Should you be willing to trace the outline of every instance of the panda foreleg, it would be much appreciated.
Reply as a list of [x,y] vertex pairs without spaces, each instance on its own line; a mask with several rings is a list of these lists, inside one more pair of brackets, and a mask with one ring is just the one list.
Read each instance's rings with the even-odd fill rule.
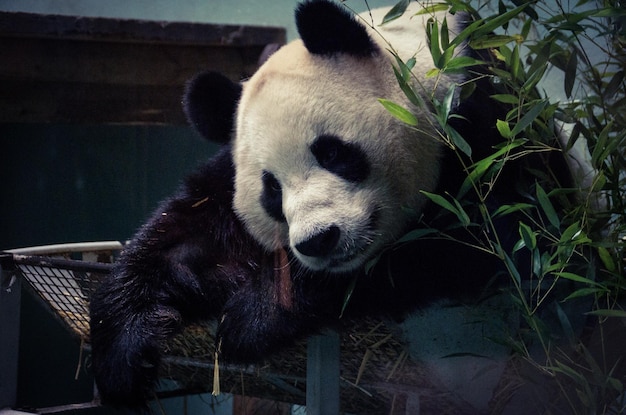
[[91,299],[91,334],[93,370],[101,398],[108,403],[129,405],[133,406],[142,404],[156,381],[160,356],[160,343],[178,329],[181,323],[181,315],[174,308],[159,304],[145,288],[133,284],[134,277],[124,269],[113,278],[105,281]]
[[[345,290],[345,281],[329,279],[327,275],[319,275],[302,269],[297,262],[291,262],[291,270],[285,273],[282,267],[262,266],[259,272],[247,281],[225,304],[218,328],[217,337],[217,346],[221,357],[225,362],[248,363],[258,362],[292,345],[298,340],[310,335],[320,333],[324,328],[337,326],[341,310],[341,299]],[[267,265],[278,252],[268,254],[263,262]]]
[[[188,324],[204,319],[217,318],[226,301],[255,270],[255,261],[250,252],[242,261],[239,254],[248,247],[253,253],[255,245],[251,246],[230,208],[230,193],[212,183],[211,174],[221,169],[220,163],[212,162],[196,175],[192,176],[181,191],[163,204],[140,230],[121,255],[111,276],[103,282],[91,299],[91,339],[94,374],[103,401],[115,404],[140,405],[150,393],[157,379],[161,348],[166,340]],[[211,203],[197,202],[211,199]]]
[[[161,317],[166,313],[161,313],[157,310],[148,310],[145,312],[136,314],[130,319],[118,325],[111,322],[103,322],[107,327],[101,329],[102,335],[107,337],[106,341],[99,342],[97,347],[93,347],[93,369],[96,375],[96,381],[102,402],[118,405],[138,406],[144,403],[156,381],[160,357],[159,342],[166,334],[161,325],[157,332],[148,333],[151,327],[158,326],[148,320],[162,321],[167,319]],[[133,332],[143,332],[143,335],[134,335]]]
[[131,406],[141,405],[149,398],[157,380],[162,348],[167,340],[191,323],[217,317],[225,302],[239,286],[238,278],[246,278],[248,270],[235,264],[223,266],[203,266],[196,263],[198,256],[203,254],[193,248],[178,245],[167,251],[146,250],[145,246],[138,244],[130,248],[120,260],[112,277],[103,283],[91,299],[91,335],[93,367],[97,385],[102,399],[107,403]]
[[238,363],[256,363],[289,345],[303,333],[304,323],[293,310],[288,309],[276,302],[273,293],[266,289],[260,288],[252,284],[248,284],[230,298],[224,308],[222,316],[219,321],[217,336],[217,346],[220,358],[227,362]]

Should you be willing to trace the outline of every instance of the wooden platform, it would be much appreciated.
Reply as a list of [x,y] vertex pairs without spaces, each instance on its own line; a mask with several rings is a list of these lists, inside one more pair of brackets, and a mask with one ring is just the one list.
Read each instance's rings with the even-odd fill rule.
[[93,18],[6,12],[0,12],[0,122],[39,123],[43,122],[100,124],[105,123],[137,123],[182,124],[186,122],[179,105],[185,82],[199,72],[205,70],[216,70],[236,81],[250,76],[256,68],[259,56],[268,44],[285,44],[286,34],[284,28]]

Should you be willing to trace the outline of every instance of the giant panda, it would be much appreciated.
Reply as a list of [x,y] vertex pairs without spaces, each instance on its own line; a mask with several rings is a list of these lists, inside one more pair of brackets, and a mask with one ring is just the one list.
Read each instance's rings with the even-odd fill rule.
[[[425,17],[411,17],[417,11],[410,8],[402,19],[376,27],[385,10],[357,17],[331,0],[308,0],[298,6],[295,15],[300,38],[275,51],[251,78],[239,85],[216,73],[203,73],[188,83],[183,103],[190,122],[204,137],[222,144],[220,152],[185,180],[178,192],[162,203],[125,248],[112,274],[90,299],[93,370],[102,400],[116,404],[142,404],[157,380],[161,344],[187,324],[206,319],[218,320],[218,357],[225,362],[256,362],[301,338],[333,325],[342,317],[387,315],[397,317],[444,296],[479,295],[489,278],[498,272],[495,258],[446,239],[418,240],[389,247],[416,223],[445,222],[440,211],[420,191],[455,193],[466,174],[457,157],[438,138],[441,131],[428,108],[415,108],[402,91],[392,69],[391,44],[403,60],[415,56],[413,73],[420,85],[424,101],[442,100],[450,85],[466,81],[469,75],[457,75],[437,80],[423,76],[432,65],[425,30]],[[505,112],[488,98],[494,88],[487,77],[480,77],[478,88],[469,98],[455,101],[450,121],[471,145],[476,158],[486,155],[500,138],[494,124]],[[410,126],[393,117],[377,99],[384,98],[409,108],[417,115],[419,126]],[[447,15],[450,30],[461,30],[467,23],[465,14]],[[503,201],[511,197],[513,185],[494,191]],[[518,170],[512,169],[509,175],[519,182]]]

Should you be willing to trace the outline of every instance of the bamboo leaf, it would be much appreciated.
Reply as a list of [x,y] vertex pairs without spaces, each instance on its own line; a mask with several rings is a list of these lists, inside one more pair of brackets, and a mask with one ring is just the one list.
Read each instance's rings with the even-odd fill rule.
[[525,144],[526,140],[517,139],[519,140],[514,140],[508,143],[497,151],[484,159],[477,162],[470,167],[469,173],[462,184],[456,198],[462,198],[471,187],[473,183],[477,183],[493,164],[497,159],[516,148]]
[[418,121],[415,115],[408,110],[398,104],[388,100],[380,98],[378,100],[389,113],[396,118],[401,121],[409,125],[414,126],[418,126]]
[[[498,14],[501,14],[506,13],[507,9],[506,5],[504,4],[503,0],[498,0]],[[503,28],[505,32],[508,31],[508,22],[501,27]]]
[[[610,137],[604,148],[600,153],[598,159],[599,162],[603,162],[609,158],[611,154],[614,154],[615,150],[621,146],[622,146],[626,138],[626,133],[623,131],[621,131],[619,136],[609,134]],[[608,125],[613,126],[613,121],[610,121]]]
[[577,337],[575,334],[570,321],[566,314],[558,302],[555,304],[557,315],[562,327],[565,334],[570,343],[571,344],[575,344]]
[[442,126],[446,124],[450,113],[452,109],[453,101],[455,94],[456,86],[453,82],[449,87],[444,98],[439,107],[438,115],[440,123]]
[[518,231],[526,247],[527,248],[532,251],[536,248],[536,237],[534,233],[530,227],[522,222],[519,223]]
[[536,195],[539,203],[549,222],[554,228],[559,229],[560,227],[560,221],[558,216],[544,189],[537,183]]
[[599,294],[607,292],[607,289],[597,288],[596,288],[587,287],[576,290],[570,294],[563,300],[564,302],[569,300],[586,296]]
[[453,198],[453,201],[458,213],[457,216],[464,227],[466,227],[470,225],[471,221],[468,215],[461,205],[459,201],[455,198]]
[[534,48],[533,51],[534,59],[530,67],[527,71],[529,78],[533,78],[539,74],[540,79],[548,64],[550,58],[552,42],[547,42],[540,48]]
[[514,137],[522,131],[527,127],[533,123],[533,122],[546,107],[548,104],[548,100],[539,100],[532,106],[516,124],[513,128],[511,132],[511,136]]
[[420,229],[414,229],[407,233],[399,239],[398,239],[396,243],[400,243],[412,241],[423,237],[429,235],[439,232],[435,229],[431,228],[422,228]]
[[614,377],[608,377],[607,381],[608,385],[616,391],[620,395],[622,394],[624,390],[624,386],[620,380]]
[[567,98],[571,98],[572,91],[576,80],[577,66],[577,54],[576,49],[573,49],[566,64],[564,82],[564,87]]
[[413,69],[416,63],[416,58],[414,57],[412,57],[408,59],[405,64],[406,68],[410,71]]
[[464,227],[470,224],[470,220],[467,214],[456,199],[453,199],[454,205],[445,199],[443,196],[436,194],[424,191],[419,192],[423,194],[433,202],[452,213],[455,214],[459,221]]
[[396,54],[394,54],[395,61],[398,66],[398,68],[393,67],[395,71],[400,71],[396,73],[397,77],[407,83],[411,78],[412,74],[412,70],[415,65],[416,61],[415,57],[412,57],[405,61],[404,61]]
[[428,78],[432,78],[438,76],[441,71],[437,68],[433,68],[426,72],[425,77]]
[[590,242],[590,240],[583,231],[580,227],[580,222],[574,222],[564,230],[559,240],[559,244],[564,246],[573,244],[578,245],[578,244]]
[[503,138],[511,138],[512,135],[510,127],[508,122],[501,120],[498,119],[496,123],[496,127],[498,131]]
[[612,98],[620,88],[624,79],[624,70],[616,72],[607,85],[602,95],[607,99]]
[[[465,68],[470,67],[481,65],[486,62],[467,56],[458,56],[451,59],[448,59],[445,63],[441,68],[446,72],[457,71]],[[443,56],[445,57],[449,52],[453,52],[452,48],[448,48]]]
[[440,195],[424,191],[419,192],[423,194],[433,202],[456,215],[458,213],[457,212],[454,206],[443,197]]
[[446,11],[449,9],[449,5],[446,3],[433,3],[435,4],[426,5],[414,14],[417,16],[417,15],[434,14],[438,12]]
[[450,70],[448,66],[454,54],[454,48],[452,47],[447,48],[449,49],[443,49],[443,52],[439,58],[439,60],[437,63],[437,68],[442,69],[443,71],[447,71]]
[[597,287],[603,287],[602,285],[592,280],[587,278],[571,272],[567,272],[563,271],[564,272],[554,272],[553,274],[558,277],[570,280],[576,282],[585,284],[590,286]]
[[401,0],[389,10],[389,11],[383,18],[381,25],[383,25],[391,21],[395,20],[403,15],[407,8],[411,0]]
[[510,71],[513,78],[514,79],[518,79],[520,78],[521,64],[519,53],[519,46],[520,45],[516,44],[513,49],[510,60],[509,65]]
[[553,371],[559,372],[569,377],[579,384],[585,384],[586,381],[582,374],[573,368],[562,363],[557,360],[555,360],[557,367],[553,367]]
[[461,186],[457,195],[457,198],[461,198],[469,191],[473,184],[479,182],[483,176],[493,163],[493,159],[488,158],[482,160],[475,164],[469,174],[465,177],[464,181]]
[[532,209],[534,207],[532,204],[522,203],[511,205],[503,205],[501,206],[493,212],[492,217],[505,216],[512,213],[522,210]]
[[607,179],[603,171],[598,171],[598,172],[595,177],[593,183],[593,185],[590,191],[594,193],[595,193],[599,192],[603,190],[607,182]]
[[502,26],[521,13],[525,9],[527,5],[521,5],[507,12],[499,14],[490,19],[481,19],[474,22],[461,31],[450,43],[451,46],[458,46],[469,37],[478,38],[489,34],[499,27]]
[[603,163],[604,159],[602,156],[609,140],[609,136],[613,126],[612,121],[604,127],[598,136],[597,141],[593,150],[591,157],[592,162],[595,168],[600,169]]
[[608,309],[600,309],[585,313],[585,314],[589,315],[593,315],[607,317],[613,317],[626,318],[626,311],[622,310]]
[[477,38],[470,40],[469,45],[472,49],[486,49],[497,48],[511,42],[519,42],[522,40],[521,36],[497,35],[490,34],[483,37]]
[[525,21],[520,34],[522,39],[522,41],[527,38],[529,33],[532,26],[533,21],[532,19],[528,19]]
[[530,17],[531,20],[536,21],[540,18],[539,17],[535,10],[530,6],[534,3],[524,0],[513,0],[513,4],[518,5],[523,4],[526,6],[523,10],[526,15]]
[[443,68],[439,64],[441,59],[442,53],[440,47],[438,26],[436,21],[432,18],[427,21],[427,34],[429,42],[430,50],[432,59],[434,64],[436,68],[441,69]]
[[394,73],[398,82],[405,84],[410,80],[411,72],[407,65],[396,55],[395,57],[398,67],[393,66]]
[[462,152],[469,157],[471,157],[472,153],[471,147],[467,141],[452,127],[448,123],[445,127],[446,133],[451,140],[455,147],[459,149]]
[[440,40],[441,46],[443,50],[448,50],[449,48],[449,33],[448,28],[447,19],[445,16],[444,18],[441,25],[440,36]]
[[503,260],[507,267],[508,272],[518,287],[521,283],[521,276],[517,268],[512,260],[501,247],[499,244],[496,248],[499,255]]
[[616,271],[616,266],[610,253],[607,249],[601,246],[597,247],[598,254],[601,260],[605,267],[608,271],[612,272]]
[[591,11],[591,15],[595,17],[621,17],[626,16],[626,10],[622,8],[615,8],[607,7],[600,9]]
[[422,98],[417,94],[415,92],[411,86],[404,77],[402,73],[404,70],[404,63],[402,63],[401,69],[393,68],[397,80],[400,87],[404,93],[411,103],[419,108],[424,108],[425,104]]
[[530,75],[524,83],[522,87],[522,90],[527,93],[533,91],[536,87],[539,82],[544,79],[544,75],[547,70],[548,65],[541,67],[535,72]]
[[494,94],[489,97],[499,102],[505,103],[508,104],[519,104],[519,97],[516,96],[511,94]]

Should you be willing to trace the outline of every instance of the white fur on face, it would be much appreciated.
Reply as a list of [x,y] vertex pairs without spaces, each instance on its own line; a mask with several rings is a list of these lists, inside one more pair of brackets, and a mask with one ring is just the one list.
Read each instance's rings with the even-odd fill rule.
[[[300,41],[295,41],[277,51],[244,86],[238,112],[233,154],[236,171],[234,208],[252,235],[271,251],[288,245],[304,265],[312,269],[336,272],[348,271],[361,265],[401,233],[411,216],[409,212],[420,210],[424,202],[418,190],[434,190],[438,177],[439,144],[431,137],[437,133],[425,122],[413,130],[395,119],[378,103],[378,98],[385,98],[406,106],[410,106],[397,85],[389,57],[384,52],[374,58],[358,58],[340,55],[329,58],[311,55]],[[348,181],[321,167],[309,148],[316,138],[328,134],[359,146],[368,157],[370,173],[366,179],[356,183]],[[320,256],[303,256],[295,247],[330,226],[340,229],[339,242],[331,252]],[[264,172],[269,172],[279,181],[282,191],[282,210],[286,221],[279,221],[269,216],[260,201],[263,188],[262,179]],[[415,29],[410,35],[415,38]]]

